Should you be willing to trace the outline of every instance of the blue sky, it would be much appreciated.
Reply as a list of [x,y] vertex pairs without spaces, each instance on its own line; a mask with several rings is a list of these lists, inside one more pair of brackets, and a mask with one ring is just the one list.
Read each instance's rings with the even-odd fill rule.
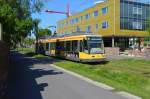
[[[92,6],[93,6],[95,1],[101,1],[99,0],[43,0],[44,4],[43,11],[42,9],[41,13],[37,13],[32,15],[33,18],[37,18],[41,19],[40,27],[45,28],[49,27],[47,26],[55,25],[56,27],[57,21],[58,21],[63,19],[67,17],[65,15],[57,14],[53,14],[44,12],[45,9],[53,10],[58,11],[62,11],[62,12],[66,11],[66,6],[69,2],[70,6],[71,13],[73,13],[83,11],[83,10]],[[150,1],[150,0],[138,0],[141,1]]]
[[97,0],[45,0],[44,2],[44,6],[42,11],[39,13],[34,13],[32,16],[33,18],[37,18],[41,19],[40,27],[45,28],[47,28],[49,26],[54,25],[56,26],[57,21],[61,20],[67,17],[65,15],[57,14],[47,13],[43,11],[46,9],[52,10],[65,12],[66,10],[66,6],[69,2],[70,6],[71,13],[73,13],[78,12],[90,7],[91,6],[94,4],[94,1],[99,1]]

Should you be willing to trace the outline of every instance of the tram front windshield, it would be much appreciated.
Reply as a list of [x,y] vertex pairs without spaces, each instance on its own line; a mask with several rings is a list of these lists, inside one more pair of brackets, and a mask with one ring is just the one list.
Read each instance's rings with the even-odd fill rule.
[[88,37],[87,41],[86,39],[84,43],[84,49],[85,47],[84,51],[87,53],[92,54],[98,54],[103,53],[103,42],[101,38],[99,37]]

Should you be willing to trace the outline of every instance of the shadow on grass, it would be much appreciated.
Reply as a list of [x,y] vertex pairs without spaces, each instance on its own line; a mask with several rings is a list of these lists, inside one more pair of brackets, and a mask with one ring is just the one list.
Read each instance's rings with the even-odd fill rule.
[[86,62],[76,61],[65,59],[60,58],[58,59],[69,61],[77,63],[83,64],[87,65],[85,64],[90,65],[104,65],[109,63],[109,61],[105,60],[107,61],[95,62]]
[[32,57],[36,55],[37,54],[33,52],[29,52],[24,55]]
[[[58,60],[63,60],[70,61],[78,63],[87,64],[92,65],[96,65],[103,64],[103,65],[108,63],[110,61],[105,60],[107,61],[95,62],[87,62],[75,61],[66,59],[59,57],[52,57],[53,59]],[[33,52],[30,52],[25,54],[27,56],[34,57],[38,59],[49,58],[50,60],[50,57],[45,55],[39,54],[37,54]]]
[[101,62],[97,62],[87,63],[85,64],[94,65],[104,65],[109,63],[109,61],[103,61]]

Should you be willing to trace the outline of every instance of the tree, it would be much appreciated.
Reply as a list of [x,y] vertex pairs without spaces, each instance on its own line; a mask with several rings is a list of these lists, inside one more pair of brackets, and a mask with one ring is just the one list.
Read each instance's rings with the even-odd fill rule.
[[39,29],[39,37],[50,36],[51,36],[52,33],[51,30],[47,29]]
[[35,39],[31,38],[28,38],[28,37],[24,39],[24,43],[26,46],[30,46],[34,44]]
[[39,19],[34,19],[33,22],[33,28],[34,34],[36,38],[35,51],[35,53],[38,53],[39,48],[38,50],[39,46],[38,48],[39,45],[39,41],[38,43],[40,37],[47,36],[49,36],[53,33],[48,29],[41,29],[43,28],[39,29],[39,24],[41,20]]
[[9,44],[9,45],[15,47],[17,43],[22,41],[28,34],[32,29],[33,23],[33,19],[31,17],[31,13],[35,12],[39,12],[42,7],[42,0],[0,0],[0,23],[2,23],[3,27],[3,32],[4,30],[3,37],[5,42]]
[[35,50],[36,53],[38,53],[38,49],[39,43],[38,44],[39,34],[38,36],[39,31],[39,27],[40,19],[34,19],[33,24],[33,28],[36,39]]

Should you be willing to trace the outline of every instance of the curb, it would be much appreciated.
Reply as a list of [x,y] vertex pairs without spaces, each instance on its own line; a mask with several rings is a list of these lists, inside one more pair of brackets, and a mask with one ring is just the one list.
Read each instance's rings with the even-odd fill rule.
[[118,92],[116,92],[117,94],[127,98],[128,99],[143,99],[141,97],[133,95],[129,93],[122,91]]
[[[57,66],[53,64],[50,65],[57,69],[64,71],[64,72],[74,76],[81,79],[82,80],[83,80],[98,87],[102,88],[106,90],[111,91],[115,90],[115,88],[114,88],[103,83],[102,83],[95,81],[83,76],[73,72],[65,69]],[[119,92],[113,92],[124,97],[128,99],[143,99],[141,97],[137,96],[134,95],[127,92],[121,91],[117,91]]]

